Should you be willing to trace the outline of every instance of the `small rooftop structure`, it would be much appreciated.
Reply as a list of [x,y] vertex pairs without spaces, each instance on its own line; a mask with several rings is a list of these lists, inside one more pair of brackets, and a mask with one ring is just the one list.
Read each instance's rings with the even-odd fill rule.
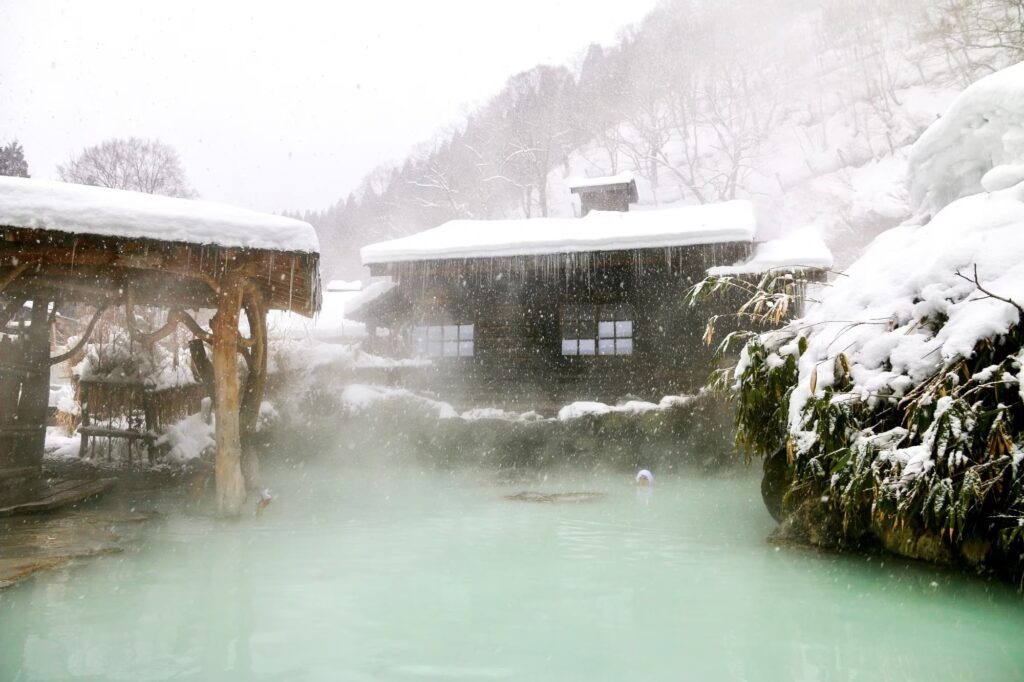
[[364,265],[433,260],[512,257],[678,247],[735,242],[752,242],[756,232],[756,218],[752,204],[743,199],[729,202],[625,213],[610,211],[596,211],[582,218],[547,218],[481,221],[475,220],[453,220],[438,227],[401,238],[373,244],[360,249]]
[[591,211],[595,210],[628,212],[630,204],[638,201],[639,197],[634,175],[631,171],[626,171],[613,176],[609,176],[570,180],[568,184],[571,194],[579,194],[581,201],[581,215],[585,216]]
[[[256,470],[242,461],[240,434],[254,430],[266,378],[267,354],[266,311],[287,309],[310,317],[320,308],[319,247],[315,231],[308,223],[218,204],[32,179],[0,178],[0,333],[6,336],[0,344],[0,483],[30,480],[39,476],[44,441],[50,367],[68,360],[83,349],[101,316],[110,308],[123,306],[132,342],[154,343],[184,325],[195,337],[189,345],[202,380],[214,400],[216,419],[216,489],[220,512],[237,515]],[[51,358],[50,333],[58,303],[78,302],[97,310],[74,348]],[[139,330],[132,306],[149,305],[168,311],[166,324],[155,330]],[[207,331],[187,311],[202,308],[217,310]],[[7,323],[31,300],[30,325],[11,328]],[[251,334],[247,339],[240,335],[239,318],[244,313]],[[237,356],[242,355],[248,372],[240,386]],[[212,361],[207,357],[206,344],[212,348]]]

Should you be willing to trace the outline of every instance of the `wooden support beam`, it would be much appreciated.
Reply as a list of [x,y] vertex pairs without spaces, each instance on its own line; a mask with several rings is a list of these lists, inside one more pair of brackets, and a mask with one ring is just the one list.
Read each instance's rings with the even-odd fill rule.
[[[240,411],[240,424],[243,443],[250,444],[257,427],[260,406],[264,397],[267,371],[267,325],[265,301],[259,289],[253,286],[247,288],[243,305],[249,326],[252,344],[246,356],[247,360],[248,370],[242,395]],[[258,489],[260,476],[258,456],[253,447],[248,447],[243,451],[242,466],[247,485],[250,490]]]
[[218,295],[218,310],[212,322],[213,332],[213,364],[216,387],[214,400],[216,424],[215,438],[216,446],[215,476],[218,513],[225,516],[236,516],[240,514],[246,497],[246,490],[241,468],[239,384],[237,366],[237,351],[239,339],[238,324],[241,310],[244,279],[234,275],[227,275],[221,282],[221,289]]
[[206,389],[207,394],[211,399],[215,398],[216,391],[213,365],[208,356],[204,341],[197,338],[190,341],[188,345],[190,354],[199,376],[199,379]]
[[49,300],[37,299],[32,301],[31,326],[23,341],[25,350],[24,361],[31,369],[27,371],[22,383],[17,422],[22,425],[39,427],[34,433],[26,434],[19,439],[14,458],[23,466],[34,466],[38,471],[41,466],[45,442],[45,430],[49,392],[50,363],[49,365],[50,335],[48,322],[49,316]]
[[0,293],[12,282],[28,269],[31,263],[23,262],[17,266],[10,272],[0,277]]

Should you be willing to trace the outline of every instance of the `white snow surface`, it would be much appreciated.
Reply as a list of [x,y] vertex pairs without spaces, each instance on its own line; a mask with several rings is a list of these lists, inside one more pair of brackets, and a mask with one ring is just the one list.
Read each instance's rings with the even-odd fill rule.
[[605,185],[627,184],[631,182],[635,182],[635,174],[631,171],[624,171],[614,175],[597,177],[569,179],[566,184],[570,190],[575,189],[607,186]]
[[814,226],[807,226],[777,239],[759,243],[752,258],[747,261],[731,266],[718,266],[707,269],[708,274],[714,276],[763,273],[774,269],[797,268],[807,268],[830,269],[833,264],[833,255],[822,238],[819,230]]
[[175,463],[183,463],[201,456],[207,449],[215,447],[214,435],[215,431],[215,423],[212,417],[208,424],[201,414],[197,413],[189,416],[168,427],[165,433],[156,441],[156,445],[169,445],[167,459]]
[[[1009,187],[1014,176],[1017,182],[1023,179],[1020,166],[1024,161],[1024,61],[983,78],[968,87],[952,104],[943,116],[925,131],[913,146],[909,161],[911,205],[917,216],[933,215],[954,200],[989,189],[996,190]],[[1000,166],[1010,166],[994,176],[989,173]]]
[[359,291],[363,288],[363,284],[361,280],[354,280],[350,281],[342,280],[330,280],[325,288],[325,291],[332,292],[348,292]]
[[655,411],[662,411],[670,408],[684,405],[692,399],[688,396],[665,396],[657,403],[634,400],[616,405],[611,405],[599,402],[587,401],[579,401],[566,405],[559,410],[557,417],[559,421],[569,421],[588,416],[599,416],[614,413],[637,415]]
[[483,258],[652,248],[753,240],[756,233],[756,218],[752,204],[744,199],[720,203],[686,206],[668,209],[624,212],[593,211],[583,218],[546,218],[480,221],[455,219],[437,227],[403,238],[372,244],[361,249],[362,264],[461,258]]
[[[861,258],[822,292],[821,302],[793,325],[808,336],[808,348],[799,361],[800,378],[790,402],[790,425],[793,430],[800,430],[800,413],[810,395],[811,374],[816,372],[816,394],[834,383],[835,360],[840,351],[847,356],[854,385],[851,398],[873,401],[879,393],[899,396],[957,360],[971,356],[978,341],[1004,334],[1019,320],[1015,305],[985,295],[956,272],[972,278],[975,266],[982,287],[1002,298],[1024,303],[1024,182],[1007,190],[973,195],[951,203],[925,225],[906,224],[889,230],[875,239]],[[942,313],[949,320],[934,334],[921,320]],[[796,352],[785,346],[781,352]]]
[[315,230],[306,222],[218,203],[160,196],[128,191],[35,179],[0,177],[0,226],[52,230],[78,234],[159,240],[185,243],[296,252],[319,253],[319,244]]
[[[364,323],[350,318],[351,314],[367,303],[388,292],[397,285],[388,277],[375,278],[363,287],[356,289],[333,288],[329,287],[322,294],[321,310],[311,319],[299,314],[284,310],[273,310],[268,312],[268,334],[274,339],[311,339],[328,342],[336,342],[365,338],[368,334]],[[248,331],[243,318],[243,331]]]

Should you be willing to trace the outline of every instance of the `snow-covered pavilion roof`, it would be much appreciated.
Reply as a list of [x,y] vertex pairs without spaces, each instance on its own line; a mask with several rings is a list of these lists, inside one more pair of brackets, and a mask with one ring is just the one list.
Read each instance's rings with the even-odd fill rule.
[[165,197],[128,191],[35,179],[0,177],[0,226],[16,228],[42,229],[69,233],[210,245],[308,253],[319,253],[317,234],[310,224],[301,221],[213,202]]
[[753,240],[756,232],[756,220],[753,206],[743,199],[723,203],[631,212],[593,211],[583,218],[547,218],[481,221],[473,220],[455,220],[410,236],[369,245],[361,249],[362,263],[366,265],[383,263],[460,258],[485,258],[670,247]]

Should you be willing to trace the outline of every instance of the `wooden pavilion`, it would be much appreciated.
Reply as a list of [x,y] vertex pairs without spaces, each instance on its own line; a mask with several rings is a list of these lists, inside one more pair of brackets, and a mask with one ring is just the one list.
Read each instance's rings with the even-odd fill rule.
[[[256,460],[242,457],[240,432],[254,428],[265,385],[267,361],[266,314],[270,309],[289,310],[311,317],[320,307],[318,242],[313,228],[306,223],[217,204],[20,178],[0,178],[0,489],[23,485],[39,475],[44,447],[50,368],[83,349],[104,311],[122,305],[133,340],[153,343],[183,326],[193,334],[193,356],[212,389],[216,424],[215,476],[218,511],[237,515],[246,497],[246,484],[255,485]],[[74,302],[96,309],[75,347],[57,356],[51,356],[50,331],[58,304]],[[139,330],[134,323],[134,306],[153,306],[167,311],[166,323],[156,330]],[[30,324],[8,327],[10,319],[30,303]],[[215,309],[209,329],[203,327],[189,311]],[[245,359],[245,385],[240,387],[238,355]],[[244,313],[250,334],[243,337],[238,324]]]

